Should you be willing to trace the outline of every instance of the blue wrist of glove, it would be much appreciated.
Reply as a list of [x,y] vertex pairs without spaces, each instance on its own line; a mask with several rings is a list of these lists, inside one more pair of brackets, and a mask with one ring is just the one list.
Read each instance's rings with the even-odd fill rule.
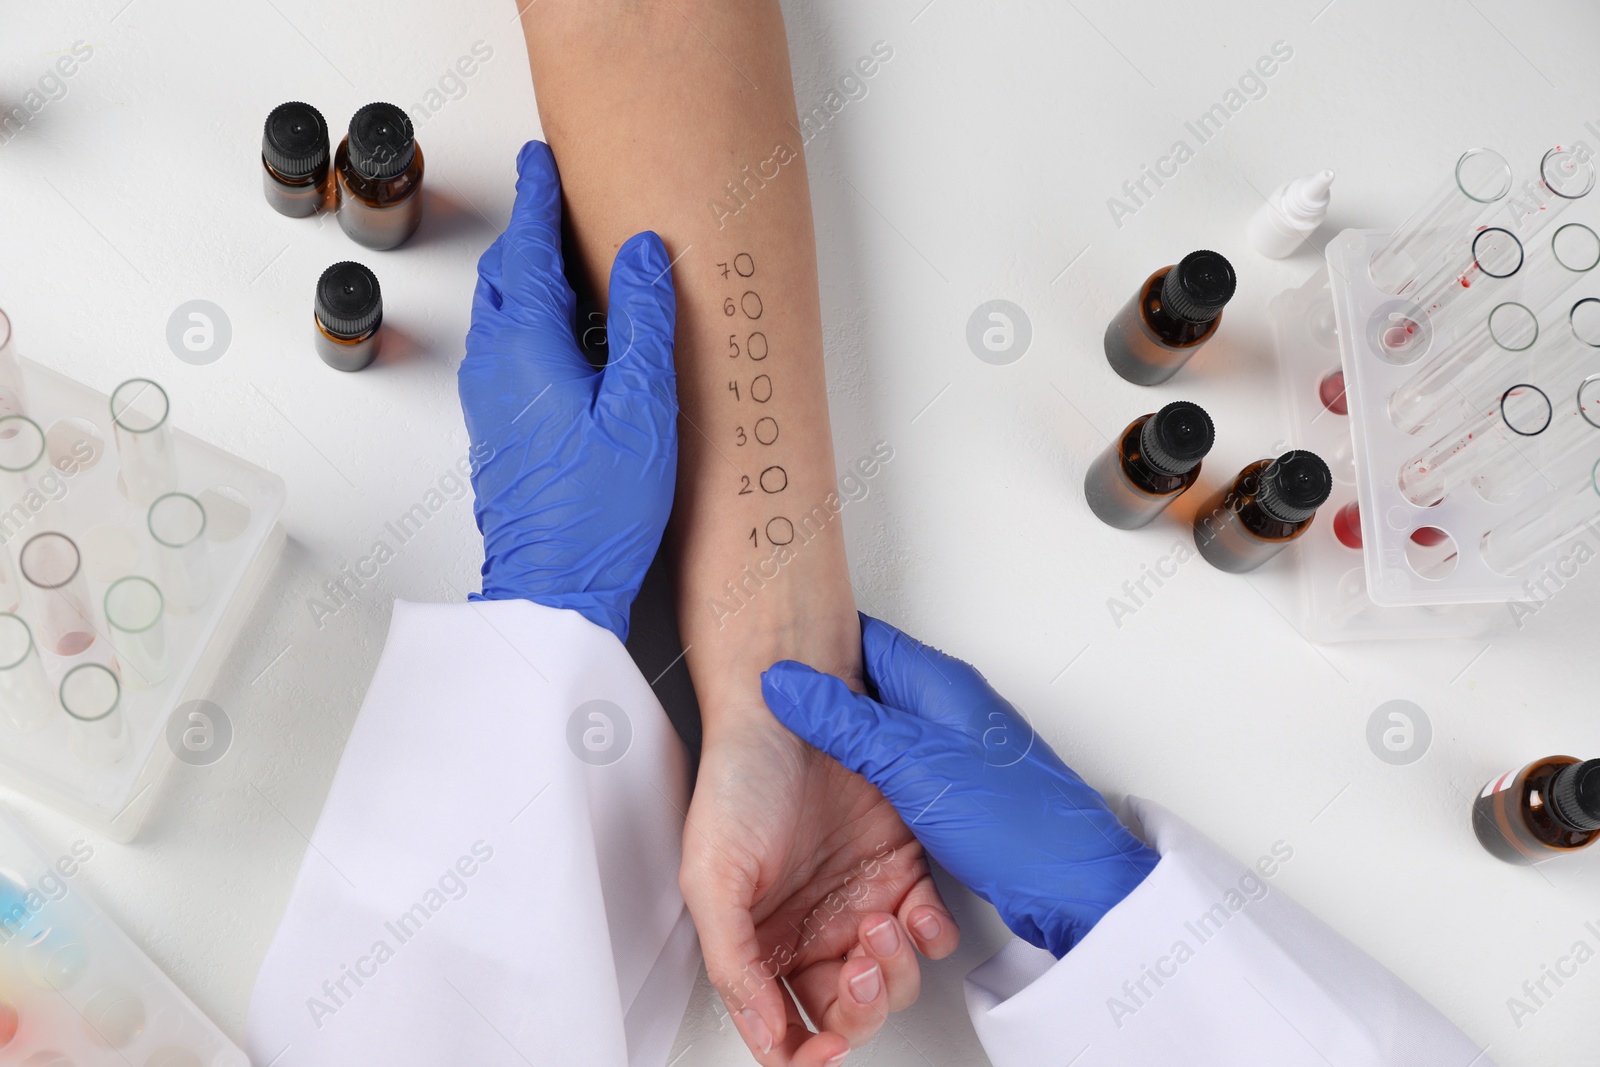
[[671,509],[677,455],[677,406],[673,352],[675,301],[668,255],[659,237],[646,231],[626,241],[616,255],[610,280],[606,368],[596,373],[583,354],[576,334],[576,298],[562,271],[560,181],[549,146],[534,140],[519,154],[517,192],[510,225],[481,258],[472,321],[457,382],[472,449],[475,516],[485,546],[482,599],[524,599],[577,612],[626,640],[630,607],[657,550]]
[[763,692],[770,709],[793,732],[873,783],[891,802],[931,855],[960,881],[994,905],[1014,934],[1061,957],[1154,869],[1159,857],[1121,824],[1098,793],[1067,767],[1031,727],[972,667],[920,643],[883,622],[862,615],[864,662],[880,700],[853,693],[838,679],[794,662],[779,662],[763,675]]

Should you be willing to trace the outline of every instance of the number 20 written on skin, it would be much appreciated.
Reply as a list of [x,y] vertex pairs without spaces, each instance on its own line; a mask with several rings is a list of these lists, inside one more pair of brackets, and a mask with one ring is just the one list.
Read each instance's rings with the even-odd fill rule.
[[[769,373],[759,373],[744,381],[737,372],[727,385],[734,404],[768,404],[774,396],[773,380]],[[788,474],[781,465],[771,464],[764,467],[756,477],[741,473],[737,495],[778,495],[788,488]],[[764,332],[757,329],[729,333],[728,357],[736,361],[745,359],[760,364],[770,356],[770,345]],[[734,445],[740,449],[750,445],[765,447],[775,444],[780,434],[779,422],[771,415],[758,415],[748,429],[741,421],[734,429]],[[752,325],[762,318],[764,307],[760,294],[753,288],[746,288],[737,295],[728,294],[723,301],[723,314],[730,319],[740,318]],[[787,545],[793,540],[793,524],[783,515],[775,515],[759,526],[750,528],[748,536],[754,546],[761,547],[763,533],[767,543],[774,546]],[[751,254],[740,252],[730,261],[716,264],[724,281],[752,279],[757,271]]]

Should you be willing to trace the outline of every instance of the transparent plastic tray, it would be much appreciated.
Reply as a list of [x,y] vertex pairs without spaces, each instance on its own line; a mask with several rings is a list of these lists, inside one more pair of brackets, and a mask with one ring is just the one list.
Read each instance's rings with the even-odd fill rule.
[[44,1067],[128,1067],[248,1067],[248,1060],[81,891],[74,880],[82,864],[92,862],[93,848],[81,840],[60,856],[48,856],[24,832],[9,813],[0,808],[0,1063]]
[[1350,418],[1323,402],[1323,379],[1340,370],[1340,348],[1328,271],[1322,268],[1300,287],[1279,293],[1268,305],[1285,404],[1295,446],[1312,450],[1327,462],[1335,479],[1333,492],[1309,529],[1297,542],[1301,583],[1302,633],[1320,643],[1373,640],[1481,637],[1502,627],[1510,618],[1499,605],[1379,606],[1367,594],[1363,549],[1348,546],[1335,534],[1335,520],[1341,510],[1357,499],[1357,466]]
[[[120,704],[130,732],[129,752],[110,767],[90,767],[70,748],[68,716],[58,706],[46,728],[18,734],[0,722],[0,783],[24,792],[120,841],[131,840],[148,815],[163,775],[175,759],[167,737],[168,720],[178,706],[205,695],[264,582],[284,537],[278,519],[285,502],[285,486],[279,477],[174,428],[178,489],[200,499],[206,510],[211,592],[203,606],[189,614],[169,610],[164,617],[170,674],[160,685],[143,691],[124,686]],[[160,582],[144,509],[134,507],[121,492],[108,396],[29,360],[19,359],[27,395],[27,414],[45,430],[51,456],[89,444],[96,456],[63,481],[67,487],[52,511],[0,513],[0,532],[13,562],[29,536],[58,527],[79,544],[100,647],[109,643],[102,604],[110,582],[132,573]],[[70,660],[39,649],[51,687],[77,662],[104,662],[99,647]],[[25,594],[20,613],[38,635]]]
[[[1466,412],[1453,410],[1422,432],[1411,434],[1396,426],[1388,414],[1389,397],[1429,359],[1459,339],[1449,331],[1427,338],[1412,361],[1399,366],[1379,356],[1379,332],[1405,320],[1409,304],[1372,286],[1367,268],[1376,240],[1387,236],[1382,230],[1346,230],[1329,242],[1326,252],[1354,443],[1368,594],[1375,603],[1392,607],[1505,602],[1525,596],[1528,577],[1558,563],[1571,546],[1556,546],[1512,575],[1498,573],[1484,559],[1481,547],[1484,534],[1594,463],[1595,458],[1573,453],[1564,463],[1548,466],[1549,482],[1535,481],[1514,499],[1498,503],[1488,501],[1469,485],[1454,489],[1434,506],[1421,507],[1406,499],[1399,486],[1401,466],[1464,419]],[[1558,336],[1563,309],[1558,306],[1540,315],[1541,341],[1523,356],[1504,362],[1504,386],[1526,381],[1539,387],[1557,404],[1576,393],[1581,374],[1568,383],[1542,380],[1536,363],[1548,339]],[[1452,565],[1441,569],[1428,560],[1419,568],[1415,551],[1407,552],[1415,531],[1426,526],[1448,535],[1455,557]],[[1530,455],[1542,462],[1536,441],[1528,446]]]

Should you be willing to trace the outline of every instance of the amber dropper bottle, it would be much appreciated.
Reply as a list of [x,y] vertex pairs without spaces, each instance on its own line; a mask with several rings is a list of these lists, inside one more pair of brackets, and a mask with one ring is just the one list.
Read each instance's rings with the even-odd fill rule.
[[1134,420],[1117,440],[1100,453],[1087,469],[1084,486],[1086,502],[1095,515],[1110,526],[1127,531],[1145,526],[1197,480],[1202,460],[1214,443],[1214,425],[1205,411],[1193,403],[1175,400],[1157,412]]
[[314,303],[315,344],[319,357],[332,368],[350,372],[362,370],[376,358],[379,349],[382,318],[381,292],[377,278],[372,271],[360,263],[347,261],[334,264],[324,271],[317,284]]
[[420,225],[422,207],[423,155],[415,140],[412,122],[403,110],[392,104],[379,102],[366,105],[355,113],[334,157],[339,197],[338,217],[343,230],[361,245],[378,250],[392,249],[407,240]]
[[1110,322],[1104,338],[1105,354],[1112,368],[1123,378],[1138,385],[1157,385],[1170,379],[1217,330],[1223,309],[1236,290],[1236,274],[1228,260],[1216,252],[1203,250],[1189,253],[1178,264],[1157,270]]
[[1554,756],[1534,762],[1518,771],[1510,772],[1488,783],[1473,805],[1473,825],[1477,838],[1488,852],[1507,863],[1526,864],[1582,850],[1600,840],[1600,758],[1582,762],[1571,756]]
[[308,217],[331,203],[332,189],[329,179],[329,135],[325,120],[317,108],[302,102],[288,102],[275,107],[265,120],[262,145],[263,184],[267,202],[281,214],[291,217]]
[[1241,574],[1258,568],[1308,529],[1316,512],[1333,490],[1330,470],[1321,458],[1305,450],[1292,450],[1274,460],[1260,460],[1244,468],[1231,484],[1211,497],[1196,514],[1193,521],[1195,541],[1200,554],[1220,570]]

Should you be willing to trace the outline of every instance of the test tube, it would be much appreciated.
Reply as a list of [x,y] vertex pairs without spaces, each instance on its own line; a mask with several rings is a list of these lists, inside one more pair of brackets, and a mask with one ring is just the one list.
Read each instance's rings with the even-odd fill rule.
[[1513,184],[1510,164],[1498,153],[1486,148],[1473,148],[1458,158],[1450,176],[1372,257],[1368,270],[1375,285],[1397,296],[1415,288],[1443,265],[1443,260],[1484,213],[1507,196]]
[[1512,575],[1534,563],[1548,552],[1593,528],[1600,513],[1600,460],[1582,477],[1557,488],[1553,493],[1535,502],[1521,513],[1506,520],[1486,533],[1481,543],[1482,555],[1490,567],[1503,574]]
[[176,485],[176,466],[169,420],[170,406],[167,394],[156,382],[136,377],[122,383],[112,394],[110,404],[121,468],[121,480],[124,493],[135,506],[147,507],[162,494],[173,490]]
[[1516,276],[1524,265],[1525,256],[1522,241],[1511,231],[1502,227],[1485,227],[1461,242],[1470,250],[1464,265],[1452,264],[1419,287],[1415,303],[1436,325],[1447,318],[1447,312],[1464,304],[1470,305],[1494,288],[1491,283]]
[[169,669],[164,619],[164,601],[159,588],[145,577],[126,576],[112,583],[106,593],[104,604],[108,633],[125,681],[130,689],[150,689],[167,679]]
[[206,518],[204,509],[198,500],[187,494],[172,492],[157,498],[148,511],[148,527],[158,546],[158,566],[168,608],[175,613],[193,612],[205,603],[210,593],[208,549],[204,537]]
[[24,544],[19,559],[22,576],[30,590],[38,620],[39,637],[45,650],[59,656],[68,657],[84,653],[94,642],[96,634],[79,551],[74,541],[61,532],[49,531],[34,536]]
[[1539,467],[1559,464],[1575,453],[1586,450],[1600,456],[1600,373],[1586,378],[1578,386],[1576,399],[1560,409],[1550,430],[1541,436],[1538,463],[1521,449],[1511,449],[1487,458],[1471,481],[1479,494],[1491,502],[1504,502],[1516,497],[1529,483],[1544,477]]
[[1553,407],[1547,395],[1536,386],[1524,383],[1508,388],[1498,402],[1406,461],[1400,469],[1399,485],[1404,497],[1420,507],[1430,507],[1438,503],[1454,488],[1472,481],[1486,465],[1516,450],[1519,441],[1542,435],[1552,424]]
[[[20,414],[0,415],[0,507],[9,508],[23,502],[27,492],[40,488],[40,476],[51,468],[46,459],[46,438],[44,432],[32,419]],[[49,499],[41,492],[41,500]],[[29,518],[34,513],[30,507]]]
[[[22,414],[26,411],[25,391],[13,341],[11,324],[4,311],[0,309],[0,416]],[[0,435],[5,431],[0,428]]]
[[45,675],[42,662],[34,645],[31,631],[24,620],[15,613],[0,614],[0,717],[10,729],[20,733],[32,732],[46,726],[53,716],[56,705],[56,697]]
[[1541,231],[1572,204],[1588,195],[1596,184],[1596,170],[1590,151],[1574,146],[1557,145],[1545,153],[1538,168],[1539,179],[1526,181],[1522,190],[1507,200],[1506,209],[1511,226],[1526,240]]
[[1490,374],[1506,353],[1520,353],[1532,348],[1539,336],[1537,313],[1524,305],[1511,300],[1496,306],[1469,331],[1460,343],[1432,357],[1408,380],[1390,396],[1388,408],[1392,422],[1405,432],[1416,433],[1431,423],[1446,406],[1463,398],[1473,399],[1463,383],[1475,381],[1489,368]]
[[121,686],[116,673],[99,663],[85,663],[74,667],[64,675],[59,690],[60,704],[70,718],[69,745],[84,763],[97,767],[109,766],[124,758],[130,747],[129,733],[121,706]]

